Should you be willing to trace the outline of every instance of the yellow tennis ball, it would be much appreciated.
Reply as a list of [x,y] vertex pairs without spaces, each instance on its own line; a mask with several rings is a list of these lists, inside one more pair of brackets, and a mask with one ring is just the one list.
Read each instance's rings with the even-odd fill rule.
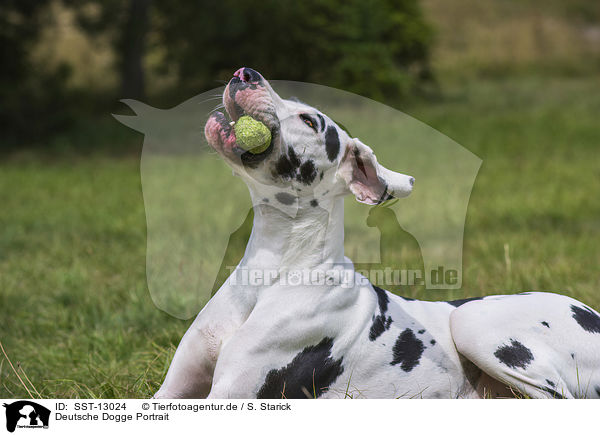
[[261,122],[256,120],[249,116],[241,116],[234,125],[234,129],[237,145],[245,150],[255,154],[263,153],[269,146],[271,142],[271,133],[268,127]]

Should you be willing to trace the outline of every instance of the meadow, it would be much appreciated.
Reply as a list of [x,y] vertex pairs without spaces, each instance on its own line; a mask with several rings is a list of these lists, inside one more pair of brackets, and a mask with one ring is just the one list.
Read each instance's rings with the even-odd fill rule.
[[[85,132],[61,146],[3,156],[0,166],[0,341],[7,357],[0,357],[0,397],[90,398],[149,397],[160,385],[177,344],[192,320],[179,320],[159,310],[151,300],[146,281],[146,220],[140,180],[141,134],[119,134],[126,128],[111,120],[87,132],[95,140],[114,144],[91,152],[78,152],[79,143],[88,140]],[[404,295],[429,300],[438,300],[534,290],[553,291],[575,297],[599,310],[600,306],[600,129],[598,125],[600,98],[598,77],[591,76],[542,77],[523,74],[505,78],[477,78],[444,84],[440,95],[434,99],[415,98],[396,107],[438,130],[483,159],[469,202],[464,237],[462,290],[448,291],[408,288]],[[355,231],[348,240],[349,254],[362,242]],[[116,152],[118,141],[135,142],[126,152]],[[391,143],[372,144],[375,151],[385,153]],[[226,171],[223,165],[204,172],[206,178],[216,171]]]

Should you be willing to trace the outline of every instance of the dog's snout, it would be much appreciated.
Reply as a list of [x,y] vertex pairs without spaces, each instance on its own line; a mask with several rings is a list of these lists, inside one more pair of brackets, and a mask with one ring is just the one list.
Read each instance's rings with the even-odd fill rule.
[[415,180],[415,178],[414,177],[410,177],[409,180],[410,185],[413,186],[414,186]]
[[240,81],[247,82],[257,82],[261,80],[261,75],[256,71],[247,67],[243,67],[239,69],[234,73],[234,78],[238,78]]

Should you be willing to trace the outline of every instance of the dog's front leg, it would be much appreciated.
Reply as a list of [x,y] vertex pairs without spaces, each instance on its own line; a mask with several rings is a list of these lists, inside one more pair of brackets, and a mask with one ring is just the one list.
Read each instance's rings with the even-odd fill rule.
[[164,381],[159,390],[155,393],[154,398],[205,398],[209,393],[211,388],[215,366],[220,352],[222,343],[235,332],[247,317],[247,308],[239,303],[240,298],[234,298],[230,287],[226,283],[209,302],[199,314],[183,337],[177,349]]
[[207,396],[211,387],[214,368],[218,354],[218,339],[208,330],[197,328],[193,323],[180,342],[165,379],[159,390],[155,393],[154,398],[203,398]]

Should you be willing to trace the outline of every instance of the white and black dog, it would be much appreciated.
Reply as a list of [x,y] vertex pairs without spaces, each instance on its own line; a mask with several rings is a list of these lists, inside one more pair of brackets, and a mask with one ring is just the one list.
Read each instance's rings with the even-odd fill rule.
[[[273,139],[268,149],[256,155],[237,147],[234,130],[223,113],[212,114],[204,130],[209,143],[247,184],[256,209],[251,236],[238,270],[327,270],[340,263],[356,277],[354,286],[343,286],[338,282],[326,282],[319,285],[283,285],[278,281],[256,285],[239,285],[230,277],[195,319],[179,345],[164,382],[155,398],[344,398],[462,398],[523,396],[537,398],[600,398],[600,314],[570,297],[549,293],[528,293],[444,302],[417,301],[397,296],[364,281],[344,255],[343,196],[352,192],[361,203],[378,204],[391,198],[409,195],[415,179],[381,167],[370,147],[351,137],[323,113],[301,102],[282,99],[262,76],[250,68],[240,68],[228,84],[223,96],[226,111],[234,122],[245,113],[270,127]],[[286,206],[296,207],[294,213],[286,213]]]

